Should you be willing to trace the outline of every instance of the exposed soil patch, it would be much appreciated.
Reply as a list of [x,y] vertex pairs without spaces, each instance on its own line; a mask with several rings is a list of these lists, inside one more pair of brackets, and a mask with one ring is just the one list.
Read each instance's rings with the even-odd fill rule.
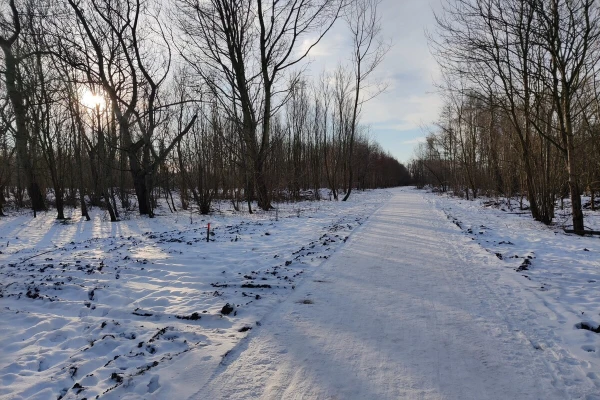
[[518,272],[525,271],[529,270],[530,265],[531,267],[531,262],[529,259],[525,259],[522,263],[516,270]]
[[234,307],[228,303],[221,309],[221,314],[225,315],[229,315],[230,314],[234,311]]
[[241,287],[244,288],[271,288],[272,286],[268,284],[242,284]]
[[588,330],[593,332],[596,333],[600,333],[600,325],[598,325],[595,327],[586,322],[582,322],[577,324],[574,326],[578,329]]
[[198,320],[202,317],[196,312],[195,312],[188,316],[181,316],[177,315],[176,318],[178,319],[187,320],[191,320],[193,321]]

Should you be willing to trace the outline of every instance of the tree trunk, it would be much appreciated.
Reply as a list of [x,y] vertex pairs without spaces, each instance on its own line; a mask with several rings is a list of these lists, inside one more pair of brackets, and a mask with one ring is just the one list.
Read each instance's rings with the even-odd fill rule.
[[254,180],[255,178],[258,206],[263,210],[267,211],[273,209],[270,200],[270,195],[266,181],[264,170],[264,164],[260,162],[260,165],[255,168],[254,175]]
[[[3,211],[3,207],[5,202],[5,199],[4,192],[5,188],[3,184],[1,187],[0,185],[0,217],[2,217],[6,216]],[[593,200],[593,197],[592,198]]]
[[56,190],[55,188],[56,201],[57,215],[57,219],[59,220],[63,220],[65,219],[64,212],[64,206],[63,191],[61,190]]
[[352,190],[353,174],[353,169],[351,161],[349,165],[348,178],[348,186],[347,191],[342,201],[347,201],[350,195]]
[[526,178],[527,196],[530,204],[529,205],[532,216],[536,221],[542,221],[540,214],[536,196],[536,191],[534,182],[533,177],[533,173],[530,162],[528,152],[524,152],[523,156],[524,158],[524,166]]
[[574,155],[574,149],[573,136],[568,134],[567,139],[567,167],[569,180],[568,181],[570,193],[572,214],[573,230],[578,233],[582,233],[584,230],[584,219],[581,202],[581,194],[578,182],[578,178],[575,170]]
[[134,187],[138,201],[138,206],[140,215],[147,215],[151,216],[151,212],[150,201],[146,184],[146,174],[141,170],[134,172],[132,169]]
[[34,212],[46,210],[44,198],[40,187],[36,178],[32,162],[33,156],[28,148],[29,136],[27,128],[27,115],[21,90],[18,86],[18,62],[13,53],[10,45],[1,45],[5,58],[5,82],[8,96],[13,107],[16,127],[15,144],[17,149],[19,164],[25,175],[27,188]]

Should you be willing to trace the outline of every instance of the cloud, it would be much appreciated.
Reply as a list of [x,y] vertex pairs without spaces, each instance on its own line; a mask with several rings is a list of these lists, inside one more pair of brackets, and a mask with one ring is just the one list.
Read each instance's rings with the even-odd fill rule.
[[[370,125],[374,134],[381,146],[400,159],[408,159],[418,137],[422,137],[438,118],[442,103],[433,82],[440,78],[440,69],[435,59],[430,53],[425,31],[435,32],[435,20],[433,12],[441,10],[441,0],[382,0],[380,11],[382,32],[384,37],[391,40],[393,44],[384,60],[375,71],[372,78],[388,83],[387,91],[364,105],[360,116],[361,122]],[[349,65],[351,54],[350,40],[344,20],[340,19],[319,45],[311,50],[309,74],[315,79],[324,70],[334,70],[340,63]],[[308,45],[309,41],[305,41],[304,48]]]
[[318,43],[315,46],[315,42],[319,39],[315,36],[305,37],[298,49],[297,56],[303,55],[307,51],[309,50],[310,46],[313,46],[309,53],[309,60],[313,62],[318,59],[325,59],[329,58],[333,55],[340,53],[346,50],[345,43],[347,40],[342,33],[335,30],[333,30]]
[[403,141],[402,144],[410,145],[414,145],[426,142],[426,137],[419,137],[409,140]]
[[391,93],[386,93],[366,104],[363,109],[361,115],[361,122],[370,124],[400,131],[419,129],[430,126],[435,122],[438,117],[442,102],[440,98],[434,94],[415,95],[407,97],[398,94],[399,91]]

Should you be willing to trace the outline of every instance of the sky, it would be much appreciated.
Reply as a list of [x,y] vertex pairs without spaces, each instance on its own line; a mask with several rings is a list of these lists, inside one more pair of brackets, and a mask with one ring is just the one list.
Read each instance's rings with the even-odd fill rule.
[[[382,36],[393,43],[383,62],[374,73],[374,78],[386,82],[388,90],[364,105],[361,117],[361,123],[369,125],[372,137],[387,151],[402,162],[407,162],[411,157],[415,146],[419,141],[423,141],[428,130],[436,120],[441,107],[441,99],[437,94],[434,84],[439,78],[439,69],[433,57],[430,53],[425,31],[434,31],[435,25],[433,10],[437,11],[441,10],[441,0],[382,0],[378,10],[381,20]],[[316,77],[322,69],[334,70],[341,61],[349,63],[351,47],[350,40],[344,20],[339,20],[324,39],[312,52],[310,70]]]

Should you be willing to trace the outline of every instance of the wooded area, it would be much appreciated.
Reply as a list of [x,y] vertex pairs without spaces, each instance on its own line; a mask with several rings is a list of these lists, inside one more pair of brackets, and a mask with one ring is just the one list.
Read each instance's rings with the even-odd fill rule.
[[430,36],[431,45],[445,76],[440,86],[444,99],[444,108],[436,128],[418,148],[410,168],[419,185],[432,184],[444,191],[451,190],[468,198],[475,198],[481,194],[507,197],[526,196],[533,219],[549,224],[554,220],[556,203],[570,197],[573,229],[577,233],[585,230],[581,198],[584,193],[591,196],[590,206],[593,211],[600,186],[600,90],[599,82],[600,54],[600,3],[595,0],[452,0],[445,2],[444,11],[436,16],[438,31]]
[[[194,205],[202,213],[209,213],[214,199],[231,200],[236,210],[245,205],[251,213],[253,201],[263,210],[271,209],[273,200],[319,199],[319,188],[329,188],[332,199],[357,189],[395,186],[409,182],[408,170],[370,138],[368,128],[359,124],[362,104],[374,93],[365,93],[366,81],[390,47],[381,39],[377,14],[378,0],[175,0],[168,2],[149,0],[10,0],[0,5],[0,213],[8,202],[16,208],[31,207],[35,212],[56,208],[58,220],[65,218],[65,207],[80,207],[82,216],[89,219],[88,206],[106,208],[112,222],[119,219],[119,210],[137,209],[141,215],[153,216],[158,199],[164,198],[172,211]],[[348,40],[353,46],[348,63],[313,80],[305,72],[306,58],[337,20],[348,23]],[[182,201],[174,202],[174,192]]]

